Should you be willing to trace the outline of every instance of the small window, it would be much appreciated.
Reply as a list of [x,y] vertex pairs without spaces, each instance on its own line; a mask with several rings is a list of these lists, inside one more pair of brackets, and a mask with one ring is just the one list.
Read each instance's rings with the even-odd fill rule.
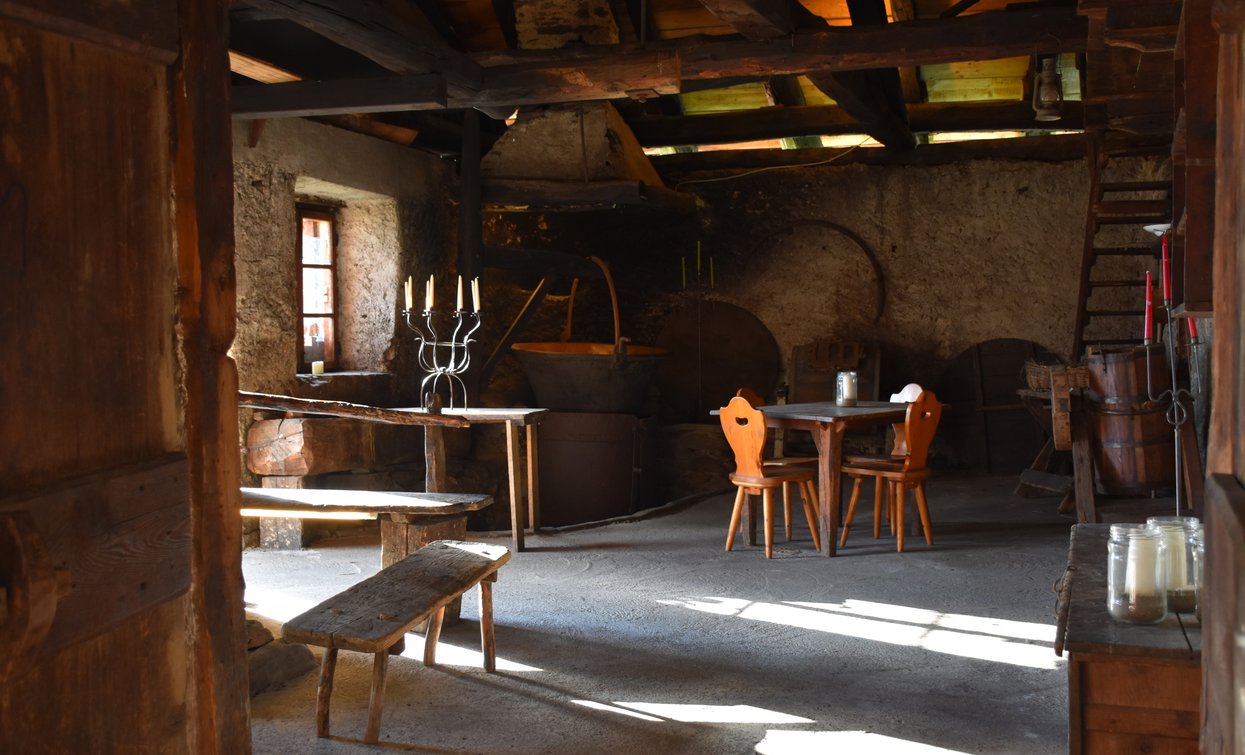
[[337,361],[336,247],[335,218],[331,212],[319,208],[298,207],[299,238],[298,249],[300,271],[299,281],[300,287],[302,344],[299,372],[312,372],[314,362],[323,362],[325,369],[335,368]]

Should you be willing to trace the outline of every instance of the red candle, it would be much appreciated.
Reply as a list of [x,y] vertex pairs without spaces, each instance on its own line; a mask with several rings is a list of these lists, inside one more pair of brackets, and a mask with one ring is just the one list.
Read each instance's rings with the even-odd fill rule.
[[1198,338],[1198,332],[1195,318],[1191,317],[1187,319],[1188,325],[1189,333],[1191,341],[1196,341]]
[[1171,300],[1171,278],[1169,248],[1169,237],[1167,233],[1162,236],[1162,263],[1161,268],[1163,292],[1164,304],[1170,304]]
[[1150,271],[1146,271],[1145,296],[1144,321],[1144,339],[1147,344],[1151,342],[1153,338],[1153,304],[1152,275]]

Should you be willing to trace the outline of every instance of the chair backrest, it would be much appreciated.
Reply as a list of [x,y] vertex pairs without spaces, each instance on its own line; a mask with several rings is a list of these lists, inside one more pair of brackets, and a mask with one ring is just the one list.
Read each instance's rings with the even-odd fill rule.
[[720,411],[719,419],[726,438],[735,456],[736,464],[736,474],[743,476],[762,477],[762,456],[766,443],[767,430],[762,412],[754,407],[743,396],[735,396]]
[[736,396],[745,398],[751,406],[755,407],[764,406],[766,400],[752,389],[748,387],[742,387],[737,391]]
[[932,391],[925,390],[914,401],[909,404],[904,426],[908,449],[908,454],[904,466],[905,470],[921,469],[926,466],[929,448],[936,431],[941,416],[942,406]]

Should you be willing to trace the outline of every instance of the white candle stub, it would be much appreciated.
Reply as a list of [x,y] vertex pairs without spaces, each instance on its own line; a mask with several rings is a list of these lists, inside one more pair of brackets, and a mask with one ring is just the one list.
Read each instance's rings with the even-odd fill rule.
[[1186,534],[1183,527],[1169,526],[1162,529],[1166,546],[1167,578],[1167,589],[1172,590],[1183,590],[1192,588],[1187,574],[1187,555]]
[[1129,538],[1127,555],[1125,579],[1125,592],[1132,601],[1140,595],[1152,596],[1157,594],[1156,570],[1159,544],[1157,540],[1144,537]]
[[324,374],[325,370],[325,363],[322,361],[313,361],[311,366],[312,368],[312,374]]

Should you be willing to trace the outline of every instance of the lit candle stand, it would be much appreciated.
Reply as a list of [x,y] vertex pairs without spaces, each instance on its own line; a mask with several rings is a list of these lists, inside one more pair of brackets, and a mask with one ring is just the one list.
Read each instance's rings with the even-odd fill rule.
[[[412,280],[408,278],[405,289],[406,308],[402,311],[406,324],[416,335],[417,352],[420,368],[427,373],[420,385],[421,406],[427,407],[430,396],[441,389],[443,380],[448,394],[447,408],[465,408],[467,403],[466,388],[460,376],[470,368],[470,345],[476,341],[472,338],[481,325],[478,278],[471,282],[471,311],[464,309],[462,277],[458,277],[457,308],[449,313],[438,313],[433,308],[434,279],[431,275],[425,285],[425,307],[421,313],[412,309]],[[447,338],[440,333],[449,333]]]

